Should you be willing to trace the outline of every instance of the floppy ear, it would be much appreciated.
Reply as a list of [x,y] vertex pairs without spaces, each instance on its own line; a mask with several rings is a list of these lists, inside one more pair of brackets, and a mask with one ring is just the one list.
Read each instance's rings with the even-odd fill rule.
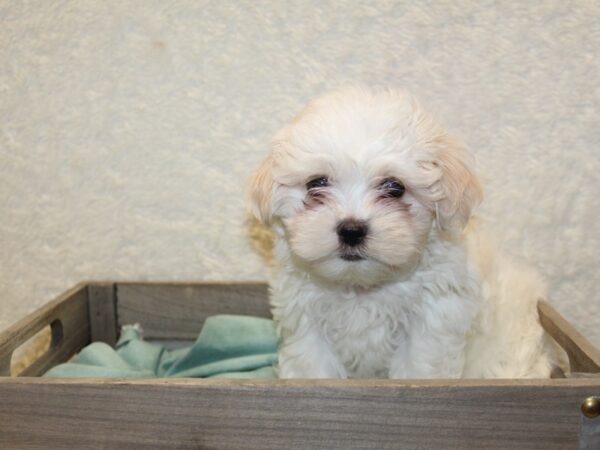
[[248,208],[251,214],[259,221],[265,225],[269,225],[272,218],[272,199],[274,187],[274,182],[272,173],[273,165],[273,159],[270,154],[250,178],[248,197]]
[[483,194],[479,180],[474,171],[472,158],[467,149],[458,141],[448,135],[444,134],[436,138],[433,143],[437,149],[435,162],[441,173],[437,188],[441,190],[441,197],[434,206],[438,223],[442,230],[454,230],[461,231],[467,223],[470,217],[472,209],[476,207],[482,200]]

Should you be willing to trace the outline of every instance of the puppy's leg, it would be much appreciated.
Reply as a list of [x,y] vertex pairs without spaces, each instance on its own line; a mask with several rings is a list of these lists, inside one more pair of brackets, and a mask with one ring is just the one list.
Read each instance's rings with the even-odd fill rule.
[[406,342],[394,354],[391,361],[389,374],[389,378],[458,378],[462,376],[465,362],[465,356],[466,334],[470,326],[471,320],[474,314],[474,302],[470,300],[453,295],[449,295],[444,297],[424,299],[423,303],[411,321]]
[[488,285],[493,288],[473,326],[478,331],[473,334],[468,343],[466,364],[464,376],[470,378],[548,378],[554,366],[566,368],[561,353],[540,325],[537,309],[537,301],[546,297],[545,283],[534,270],[498,256],[492,273],[486,274]]
[[291,335],[284,339],[279,351],[278,373],[280,378],[347,378],[347,374],[345,369],[336,356],[328,343],[313,327]]
[[398,351],[393,356],[390,367],[389,378],[395,379],[418,378],[459,378],[461,377],[465,359],[464,350],[464,338],[450,338],[453,342],[449,348],[445,348],[441,345],[439,340],[425,335],[415,336],[415,340],[409,348]]

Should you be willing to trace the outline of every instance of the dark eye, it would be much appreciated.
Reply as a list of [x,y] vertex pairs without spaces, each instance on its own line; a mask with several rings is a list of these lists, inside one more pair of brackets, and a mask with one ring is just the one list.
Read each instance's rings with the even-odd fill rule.
[[306,188],[309,190],[317,188],[327,187],[329,185],[328,178],[324,176],[320,176],[315,178],[306,183]]
[[380,188],[384,193],[385,196],[388,197],[398,198],[402,197],[405,192],[405,187],[400,181],[393,178],[388,178],[381,183]]

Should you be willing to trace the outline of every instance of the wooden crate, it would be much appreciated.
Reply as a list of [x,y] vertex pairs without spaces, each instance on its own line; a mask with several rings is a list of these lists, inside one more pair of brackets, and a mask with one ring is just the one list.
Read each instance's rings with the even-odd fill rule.
[[[91,448],[172,449],[342,449],[427,448],[456,449],[544,449],[595,448],[600,431],[600,417],[592,420],[580,414],[583,399],[600,395],[600,353],[547,303],[539,302],[540,320],[549,334],[567,351],[571,371],[562,379],[532,380],[244,380],[208,379],[60,379],[38,377],[49,368],[66,360],[92,341],[115,342],[120,325],[139,321],[149,339],[194,340],[206,317],[220,312],[269,317],[266,285],[257,283],[207,283],[203,284],[163,283],[89,283],[78,285],[0,334],[0,449],[44,448],[53,449]],[[48,324],[51,328],[51,347],[18,377],[9,376],[12,351]]]

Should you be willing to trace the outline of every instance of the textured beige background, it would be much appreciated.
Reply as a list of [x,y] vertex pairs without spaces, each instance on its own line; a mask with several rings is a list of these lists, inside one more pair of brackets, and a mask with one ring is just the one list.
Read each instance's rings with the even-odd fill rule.
[[550,282],[553,303],[599,346],[600,226],[600,161],[600,2],[518,1],[321,2],[234,1],[212,2],[182,1],[16,1],[0,0],[0,329],[82,279],[264,279],[266,273],[260,259],[249,249],[243,225],[243,180],[265,154],[270,136],[312,96],[346,81],[405,86],[416,92],[475,151],[488,196],[480,211],[512,253],[538,267]]

